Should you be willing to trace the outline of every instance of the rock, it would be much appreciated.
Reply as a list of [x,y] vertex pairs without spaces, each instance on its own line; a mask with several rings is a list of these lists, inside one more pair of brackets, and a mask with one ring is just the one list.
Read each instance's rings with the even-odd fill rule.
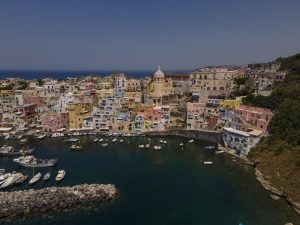
[[27,217],[33,214],[43,214],[47,212],[52,212],[63,211],[67,209],[82,207],[91,207],[98,204],[104,203],[111,199],[117,195],[117,190],[115,186],[110,184],[105,185],[103,184],[91,184],[93,185],[84,184],[82,185],[78,185],[71,187],[54,187],[35,190],[32,189],[24,191],[4,192],[0,192],[0,224],[2,219],[18,219],[23,217]]

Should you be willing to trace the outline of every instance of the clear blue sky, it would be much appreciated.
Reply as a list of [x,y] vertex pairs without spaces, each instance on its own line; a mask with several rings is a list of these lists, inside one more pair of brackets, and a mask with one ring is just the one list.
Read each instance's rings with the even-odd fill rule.
[[300,51],[300,0],[293,0],[187,0],[109,0],[105,1],[79,0],[2,0],[0,4],[0,69],[55,70],[146,70],[155,68],[160,64],[163,69],[174,70],[186,70],[208,65],[227,64],[245,64],[253,62],[268,61],[280,56],[286,56]]

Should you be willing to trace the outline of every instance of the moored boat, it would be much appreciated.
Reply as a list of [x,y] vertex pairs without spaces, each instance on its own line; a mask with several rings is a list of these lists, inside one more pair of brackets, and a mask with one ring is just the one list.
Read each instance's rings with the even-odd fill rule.
[[100,146],[105,147],[109,146],[108,145],[108,143],[104,143]]
[[156,150],[161,150],[163,148],[160,146],[155,145],[154,148]]
[[55,179],[57,182],[58,182],[64,179],[66,173],[65,170],[59,170],[57,175]]
[[208,145],[210,146],[205,146],[204,149],[210,150],[215,149],[215,146],[213,145]]
[[0,188],[3,189],[3,188],[7,188],[11,186],[24,175],[20,174],[22,173],[15,173],[11,174],[9,177],[8,176],[2,184]]
[[48,181],[50,178],[51,174],[52,173],[48,172],[43,176],[43,180],[46,181]]
[[224,153],[226,151],[223,150],[219,150],[214,153],[216,154],[218,154],[216,155]]
[[195,141],[192,139],[187,142],[192,143]]
[[26,175],[22,175],[24,176],[20,177],[20,179],[19,179],[14,183],[16,184],[20,184],[24,182],[28,179],[28,176]]
[[144,145],[138,145],[139,148],[144,148]]
[[46,137],[46,134],[42,134],[38,136],[37,135],[37,139],[42,139]]
[[65,139],[64,142],[76,142],[80,140],[77,138],[68,138],[70,139]]
[[70,149],[74,151],[81,151],[82,149],[82,147],[78,145],[73,144],[73,145],[70,146]]
[[7,146],[5,145],[1,147],[0,152],[0,156],[10,156],[27,155],[32,154],[34,151],[34,149],[23,148],[19,150],[15,150],[12,146]]
[[29,182],[30,186],[31,185],[36,183],[41,179],[42,175],[40,172],[38,173],[31,178]]
[[13,161],[21,166],[26,167],[50,167],[55,166],[56,162],[57,164],[57,159],[38,159],[33,156],[21,156],[21,157],[13,159]]
[[206,165],[210,165],[214,163],[213,162],[209,161],[204,161],[205,166]]

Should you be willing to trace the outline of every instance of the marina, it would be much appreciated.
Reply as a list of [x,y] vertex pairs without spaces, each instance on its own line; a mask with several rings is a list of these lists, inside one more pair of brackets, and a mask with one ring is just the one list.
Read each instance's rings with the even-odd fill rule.
[[[28,181],[33,179],[33,168],[21,167],[14,163],[12,159],[7,157],[0,158],[1,168],[5,169],[4,174],[14,171],[28,177],[26,181],[19,184],[15,184],[4,189],[9,191],[35,189],[50,187],[72,186],[83,183],[114,183],[121,193],[111,206],[105,208],[105,212],[86,214],[81,210],[75,210],[73,214],[56,215],[48,222],[60,225],[68,223],[67,220],[76,217],[78,222],[96,225],[100,220],[104,224],[116,224],[127,221],[125,224],[141,224],[125,218],[140,215],[139,220],[148,225],[156,223],[152,216],[154,214],[162,218],[166,215],[173,221],[185,221],[189,219],[198,224],[237,224],[241,221],[245,224],[268,224],[281,225],[292,217],[296,225],[297,217],[292,209],[287,208],[283,201],[274,201],[269,197],[269,193],[260,187],[253,174],[253,168],[233,161],[231,156],[226,154],[217,154],[213,151],[205,151],[204,147],[212,144],[197,140],[189,144],[189,139],[174,137],[151,137],[150,141],[147,136],[129,136],[121,135],[124,141],[122,145],[113,144],[112,140],[121,136],[116,134],[78,135],[83,151],[81,155],[69,150],[70,143],[64,141],[64,137],[37,139],[28,139],[28,146],[35,147],[35,157],[39,159],[57,159],[58,164],[51,168],[51,176],[45,183],[44,177],[50,172],[48,167],[40,168],[34,167],[35,180],[31,186]],[[207,212],[212,210],[216,213],[225,213],[227,217],[220,220],[215,217],[210,217]],[[186,206],[191,213],[183,213],[181,210],[187,198],[191,203],[191,207]],[[30,218],[24,224],[41,223],[42,219],[36,218]],[[15,146],[15,140],[0,141],[2,145]],[[102,139],[106,142],[93,142],[95,138]],[[161,202],[162,210],[157,208],[157,201]],[[181,150],[181,143],[187,145],[185,149]],[[204,163],[204,161],[213,162],[213,165]],[[77,163],[84,163],[79,169]],[[259,210],[253,209],[251,205],[255,205]],[[160,140],[166,141],[168,143],[163,145]],[[155,146],[162,149],[158,151],[154,149]],[[138,148],[139,145],[144,145],[143,149]],[[62,170],[68,173],[58,172]],[[108,144],[103,148],[104,143]],[[138,179],[138,183],[133,181]],[[228,201],[228,205],[223,205]],[[151,215],[146,214],[150,211]],[[197,210],[193,210],[195,206]]]

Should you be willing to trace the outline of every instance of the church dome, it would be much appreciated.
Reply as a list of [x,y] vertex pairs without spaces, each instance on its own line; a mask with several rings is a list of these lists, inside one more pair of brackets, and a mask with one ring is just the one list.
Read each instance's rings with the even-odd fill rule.
[[164,76],[165,76],[160,67],[160,65],[157,70],[154,74],[154,78],[164,78]]

